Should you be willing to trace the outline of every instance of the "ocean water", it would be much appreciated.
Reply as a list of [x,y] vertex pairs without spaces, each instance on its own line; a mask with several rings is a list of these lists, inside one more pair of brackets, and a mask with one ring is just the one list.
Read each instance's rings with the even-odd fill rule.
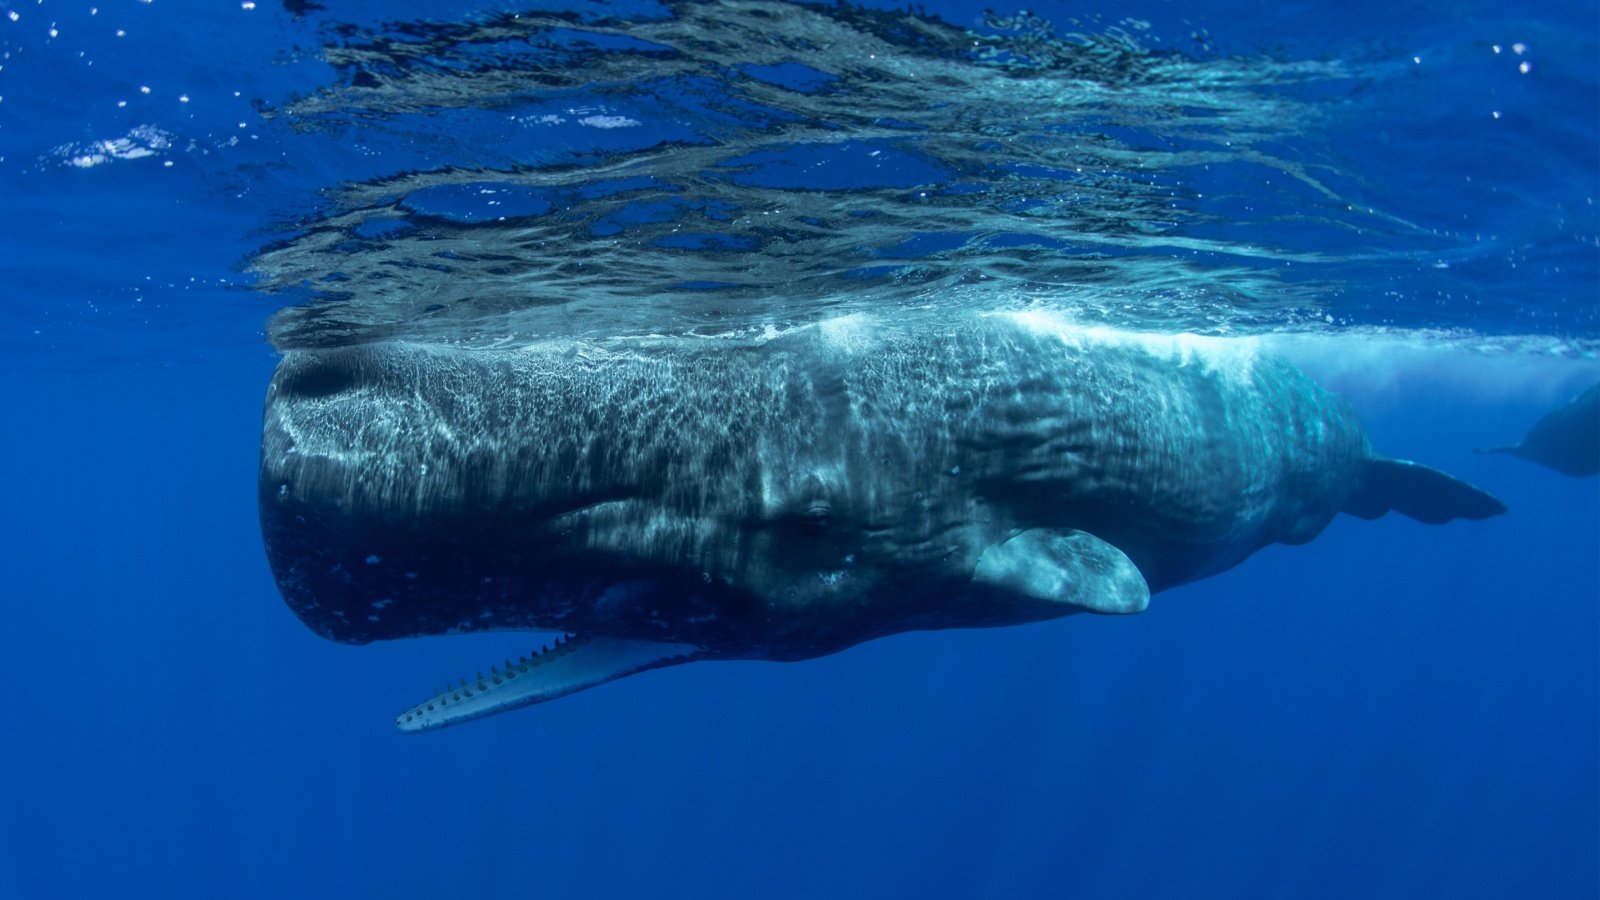
[[[1600,892],[1600,484],[1472,448],[1508,442],[1600,377],[1600,11],[1594,2],[1247,3],[935,4],[366,3],[0,2],[0,469],[9,477],[0,529],[0,667],[13,687],[0,726],[0,897],[664,896],[669,897],[1593,897]],[[713,662],[650,672],[552,703],[420,736],[398,734],[392,717],[433,685],[524,647],[526,635],[482,634],[345,646],[317,637],[283,605],[262,551],[256,508],[262,396],[280,350],[396,338],[478,347],[646,333],[735,339],[864,311],[882,318],[1037,309],[1089,326],[1262,340],[1350,399],[1379,450],[1440,467],[1501,497],[1507,516],[1443,526],[1341,517],[1309,545],[1269,547],[1225,574],[1158,594],[1141,616],[896,635],[805,663]]]

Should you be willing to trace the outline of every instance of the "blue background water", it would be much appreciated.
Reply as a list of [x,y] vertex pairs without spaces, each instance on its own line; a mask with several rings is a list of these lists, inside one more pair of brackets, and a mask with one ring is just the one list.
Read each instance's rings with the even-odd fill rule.
[[[1600,889],[1600,486],[1467,449],[1512,438],[1592,377],[1594,247],[1564,247],[1594,233],[1581,211],[1564,225],[1535,212],[1554,199],[1592,210],[1596,189],[1596,6],[1550,2],[1512,19],[1491,5],[1103,4],[1107,21],[1141,15],[1163,36],[1206,27],[1217,53],[1273,48],[1306,59],[1380,46],[1444,57],[1495,41],[1530,40],[1538,64],[1573,73],[1540,93],[1498,68],[1474,82],[1414,85],[1425,103],[1520,100],[1534,131],[1524,154],[1486,160],[1471,134],[1337,135],[1372,182],[1416,190],[1386,201],[1420,218],[1485,214],[1478,194],[1428,191],[1429,182],[1494,172],[1506,200],[1503,243],[1546,265],[1484,264],[1457,277],[1497,300],[1465,311],[1429,297],[1398,313],[1431,324],[1464,320],[1482,334],[1540,334],[1544,357],[1426,353],[1354,363],[1320,350],[1321,375],[1350,394],[1379,448],[1434,464],[1496,492],[1513,512],[1493,521],[1431,529],[1403,519],[1339,520],[1309,546],[1269,548],[1228,574],[1157,596],[1148,613],[1129,620],[1075,619],[1014,629],[903,635],[802,664],[716,663],[660,671],[543,707],[413,739],[396,734],[389,719],[424,686],[505,653],[507,639],[488,635],[347,648],[311,635],[278,600],[256,533],[254,483],[261,395],[274,360],[260,326],[277,301],[249,293],[238,261],[262,244],[273,219],[318,203],[314,190],[349,174],[349,160],[314,158],[240,182],[113,165],[79,171],[48,164],[52,147],[125,132],[113,102],[141,83],[216,99],[199,112],[170,103],[129,118],[196,135],[258,122],[248,101],[313,89],[327,76],[300,26],[282,19],[246,30],[214,10],[163,1],[88,7],[18,3],[0,87],[0,235],[4,242],[0,468],[9,477],[0,531],[0,666],[12,688],[0,729],[0,896],[440,896],[545,893],[680,896],[1594,897]],[[47,58],[37,19],[59,19],[63,36],[117,15],[130,21],[128,51],[100,31],[84,39],[98,72]],[[384,6],[338,5],[341,21],[377,21]],[[269,160],[289,138],[271,133],[245,152]],[[470,4],[444,4],[432,16],[465,15]]]

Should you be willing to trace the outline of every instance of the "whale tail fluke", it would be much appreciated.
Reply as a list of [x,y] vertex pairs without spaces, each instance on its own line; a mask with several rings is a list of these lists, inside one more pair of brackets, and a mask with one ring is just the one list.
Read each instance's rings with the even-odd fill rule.
[[1375,519],[1393,510],[1425,524],[1442,524],[1458,519],[1480,520],[1505,513],[1508,509],[1498,498],[1474,486],[1438,470],[1411,461],[1374,457],[1365,461],[1358,484],[1340,511],[1365,519]]

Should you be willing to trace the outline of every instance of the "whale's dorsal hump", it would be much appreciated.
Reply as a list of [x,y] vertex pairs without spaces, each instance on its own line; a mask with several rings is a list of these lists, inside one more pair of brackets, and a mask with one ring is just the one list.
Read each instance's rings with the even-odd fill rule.
[[1088,533],[1071,529],[1034,528],[1022,531],[1003,542],[989,547],[980,557],[972,577],[975,584],[1001,590],[1029,599],[1064,606],[1056,614],[1082,611],[1106,614],[1128,614],[1141,612],[1148,607],[1150,593],[1148,585],[1132,561],[1118,548]]

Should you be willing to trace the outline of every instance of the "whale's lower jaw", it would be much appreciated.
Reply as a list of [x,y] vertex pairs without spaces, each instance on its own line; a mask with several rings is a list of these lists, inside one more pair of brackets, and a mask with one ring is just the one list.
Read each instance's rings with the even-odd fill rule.
[[459,687],[440,690],[432,699],[421,702],[396,718],[395,725],[404,733],[427,731],[551,700],[622,677],[655,668],[686,662],[705,657],[705,651],[693,645],[651,642],[575,635],[558,640],[555,645],[513,662],[507,659],[503,670],[492,666],[490,675],[479,674],[473,683],[463,679]]

